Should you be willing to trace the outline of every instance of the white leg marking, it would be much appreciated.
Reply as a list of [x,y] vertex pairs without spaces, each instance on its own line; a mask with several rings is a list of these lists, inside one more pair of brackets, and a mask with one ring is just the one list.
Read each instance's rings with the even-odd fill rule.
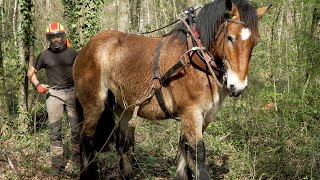
[[242,41],[243,40],[247,40],[251,35],[251,31],[247,28],[243,28],[240,34],[241,34]]
[[186,163],[185,158],[184,160],[183,155],[181,155],[179,156],[183,158],[179,159],[179,162],[177,170],[176,169],[177,173],[181,176],[179,177],[183,177],[185,174],[184,170],[185,172]]

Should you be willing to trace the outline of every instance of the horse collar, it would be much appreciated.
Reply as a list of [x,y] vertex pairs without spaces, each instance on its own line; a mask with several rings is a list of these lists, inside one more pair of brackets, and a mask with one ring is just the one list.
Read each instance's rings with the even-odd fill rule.
[[[200,33],[197,29],[195,25],[193,25],[191,29],[193,34],[195,37],[190,36],[191,38],[192,45],[190,46],[194,47],[199,46],[199,48],[203,49],[203,54],[197,50],[195,51],[194,51],[204,64],[207,61],[205,60],[209,61],[209,65],[210,64],[212,69],[215,70],[215,74],[218,76],[223,76],[225,72],[224,63],[223,61],[222,68],[219,68],[222,66],[218,66],[218,65],[215,60],[215,59],[211,53],[204,47],[202,42],[200,38]],[[199,67],[202,67],[196,64],[198,63],[193,62],[197,67],[204,71],[207,71],[202,68]],[[191,56],[192,57],[194,53],[192,53]]]

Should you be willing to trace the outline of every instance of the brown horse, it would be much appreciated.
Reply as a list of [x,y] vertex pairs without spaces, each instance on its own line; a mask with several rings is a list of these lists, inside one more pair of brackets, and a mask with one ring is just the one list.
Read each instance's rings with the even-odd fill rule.
[[[97,179],[96,162],[91,162],[94,158],[94,150],[101,148],[101,143],[107,140],[102,138],[115,134],[116,138],[117,150],[120,156],[120,171],[126,179],[132,179],[133,160],[132,154],[134,143],[134,127],[130,120],[137,115],[147,119],[158,120],[178,117],[181,124],[181,139],[179,146],[177,164],[177,171],[178,179],[192,179],[192,177],[203,180],[210,178],[205,166],[205,147],[203,139],[203,133],[209,124],[214,118],[226,95],[233,96],[239,96],[247,86],[247,78],[249,62],[253,48],[259,39],[258,20],[266,11],[268,7],[256,9],[244,0],[233,1],[229,0],[217,0],[205,5],[195,17],[192,16],[192,9],[187,11],[190,17],[177,24],[171,32],[162,38],[153,38],[110,30],[102,32],[93,37],[82,49],[77,56],[74,66],[74,79],[78,97],[83,110],[84,121],[81,133],[81,170],[80,179]],[[121,116],[116,124],[113,119],[117,116]],[[115,126],[117,130],[113,132]]]

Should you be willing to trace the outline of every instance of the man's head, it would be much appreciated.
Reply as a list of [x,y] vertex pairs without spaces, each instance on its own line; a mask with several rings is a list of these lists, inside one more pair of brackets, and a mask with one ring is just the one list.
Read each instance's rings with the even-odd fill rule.
[[46,37],[48,41],[50,48],[52,48],[54,50],[59,50],[63,48],[66,44],[66,35],[64,27],[59,23],[55,22],[51,22],[47,28],[46,33]]

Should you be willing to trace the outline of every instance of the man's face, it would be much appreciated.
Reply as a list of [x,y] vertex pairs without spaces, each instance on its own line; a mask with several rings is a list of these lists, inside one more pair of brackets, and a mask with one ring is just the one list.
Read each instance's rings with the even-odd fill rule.
[[49,34],[48,33],[47,38],[50,44],[50,48],[51,47],[55,48],[60,47],[64,45],[65,38],[65,34],[63,33],[58,33],[56,34]]
[[51,39],[51,44],[55,46],[58,46],[61,42],[62,38],[60,37],[55,37]]

